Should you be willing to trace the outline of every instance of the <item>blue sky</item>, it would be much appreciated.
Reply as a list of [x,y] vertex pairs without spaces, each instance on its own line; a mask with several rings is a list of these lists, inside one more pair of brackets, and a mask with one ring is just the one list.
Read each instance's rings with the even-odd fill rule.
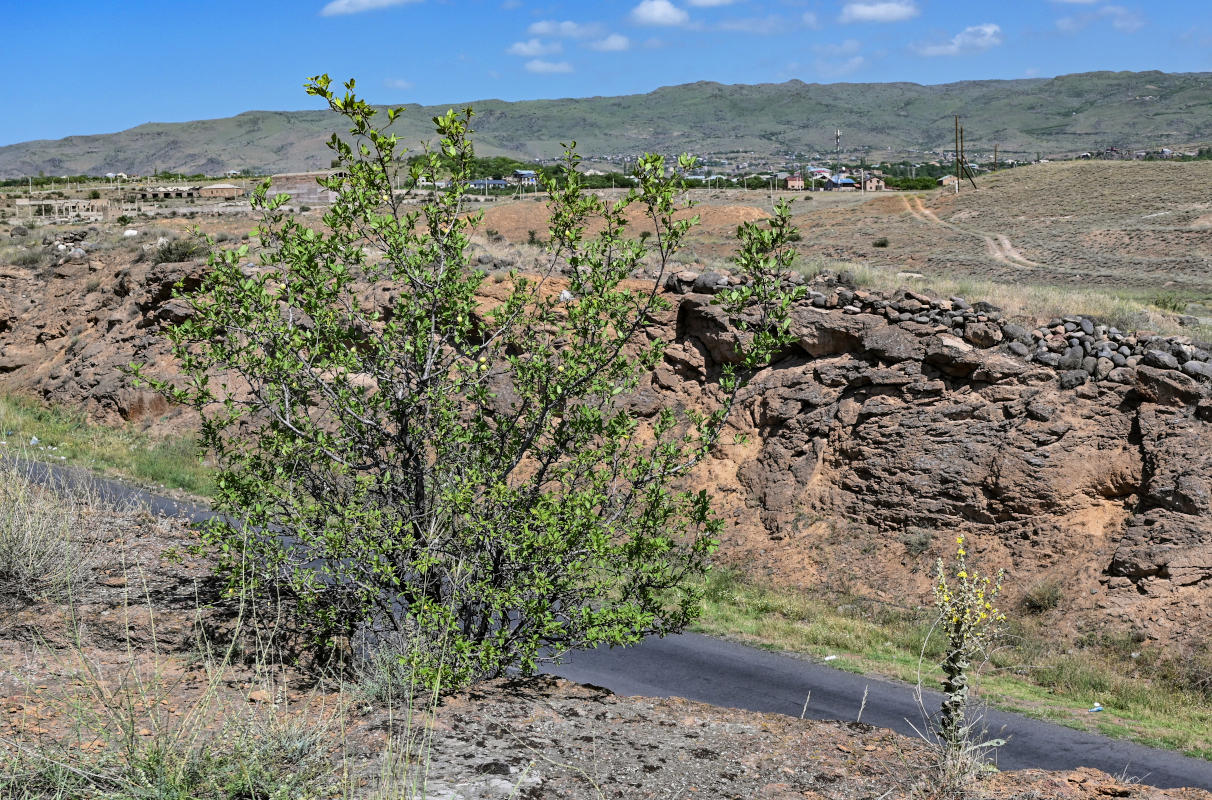
[[47,0],[6,4],[0,66],[9,77],[8,111],[0,117],[0,144],[120,130],[149,121],[176,121],[227,116],[251,109],[285,110],[318,107],[300,88],[306,77],[325,71],[337,80],[355,76],[364,95],[373,102],[461,103],[485,98],[526,99],[635,93],[702,79],[729,83],[875,81],[949,82],[957,80],[1046,76],[1094,70],[1212,71],[1212,2],[1204,0],[1020,0],[628,0],[583,3],[534,0],[128,0]]

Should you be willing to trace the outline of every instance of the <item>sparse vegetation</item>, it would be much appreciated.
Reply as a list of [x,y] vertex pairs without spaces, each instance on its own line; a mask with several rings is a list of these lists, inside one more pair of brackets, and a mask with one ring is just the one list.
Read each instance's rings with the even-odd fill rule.
[[[1212,759],[1212,660],[1206,654],[1189,659],[1166,655],[1164,648],[1145,646],[1140,639],[1093,631],[1075,641],[1057,638],[1053,625],[1028,617],[1010,618],[999,646],[993,649],[982,677],[981,699],[994,706],[1154,746],[1179,750],[1196,757]],[[703,585],[704,611],[693,629],[760,646],[819,657],[834,656],[831,665],[857,672],[880,674],[910,683],[943,679],[941,669],[922,671],[922,666],[940,663],[945,653],[943,638],[932,634],[936,617],[929,608],[899,606],[855,596],[841,596],[816,590],[774,588],[735,569],[715,568]],[[1107,709],[1096,717],[1084,712],[1097,700]]]
[[1046,578],[1038,581],[1028,588],[1021,602],[1023,610],[1031,614],[1041,614],[1054,609],[1059,606],[1063,597],[1063,586],[1061,580],[1054,578]]
[[1182,294],[1174,292],[1167,292],[1154,295],[1148,299],[1148,303],[1157,308],[1167,311],[1179,313],[1184,313],[1189,303],[1189,298]]
[[192,238],[173,239],[163,244],[157,249],[153,263],[171,263],[189,261],[206,255],[207,251],[205,244],[191,237]]
[[85,520],[90,499],[78,492],[68,490],[60,494],[36,488],[12,465],[0,465],[0,598],[12,602],[30,602],[40,600],[66,601],[71,598],[76,587],[88,576],[94,544],[87,538]]
[[872,242],[872,246],[878,248],[887,248],[889,245],[889,241],[887,237],[881,237],[876,239]]
[[929,529],[917,527],[911,527],[899,536],[900,540],[905,546],[907,553],[912,556],[919,556],[927,552],[932,546],[934,539],[934,532]]
[[[0,394],[0,431],[3,451],[21,453],[30,458],[60,461],[69,464],[88,467],[104,474],[121,474],[147,485],[167,487],[205,496],[213,490],[213,471],[200,456],[195,442],[188,437],[153,437],[130,426],[114,427],[91,423],[82,412],[60,407],[48,407],[30,396]],[[28,444],[36,438],[37,446]]]

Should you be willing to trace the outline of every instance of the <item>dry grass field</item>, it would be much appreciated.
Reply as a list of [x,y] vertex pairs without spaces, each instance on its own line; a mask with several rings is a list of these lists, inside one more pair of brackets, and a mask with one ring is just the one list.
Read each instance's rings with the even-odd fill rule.
[[[1053,285],[1110,290],[1171,291],[1202,299],[1212,292],[1212,162],[1098,162],[1078,161],[1035,165],[977,178],[977,190],[964,183],[958,196],[947,192],[878,194],[856,208],[812,208],[798,218],[808,240],[833,257],[865,260],[873,266],[893,266],[932,275],[963,276],[1016,284]],[[887,238],[886,248],[873,247],[874,240]]]
[[[1205,338],[1212,321],[1212,181],[1212,162],[1125,162],[1078,161],[1040,164],[978,177],[976,189],[965,183],[957,196],[950,191],[858,193],[774,193],[793,201],[793,219],[801,231],[800,264],[807,271],[828,267],[848,269],[864,284],[885,289],[904,283],[939,294],[953,293],[989,300],[1024,320],[1083,312],[1124,327],[1179,332],[1179,314],[1197,315],[1203,326],[1182,331]],[[676,259],[692,269],[727,268],[726,259],[734,252],[736,225],[768,216],[773,198],[767,192],[709,189],[689,193],[700,221]],[[529,198],[486,205],[481,233],[513,246],[545,237],[545,203]],[[623,190],[598,192],[612,198],[622,197]]]
[[[799,247],[805,261],[845,261],[878,270],[918,272],[933,278],[967,279],[1008,284],[1128,293],[1139,296],[1174,294],[1196,302],[1212,296],[1212,162],[1122,162],[1078,161],[1040,164],[978,177],[976,191],[966,182],[957,196],[948,191],[860,193],[774,193],[793,200],[793,215],[803,237]],[[709,262],[725,258],[733,251],[736,224],[768,215],[772,198],[766,192],[710,189],[690,192],[701,222],[688,241],[685,262]],[[481,230],[494,231],[513,243],[525,242],[531,230],[545,238],[545,204],[531,198],[488,205]],[[599,192],[610,197],[622,196],[623,190]]]

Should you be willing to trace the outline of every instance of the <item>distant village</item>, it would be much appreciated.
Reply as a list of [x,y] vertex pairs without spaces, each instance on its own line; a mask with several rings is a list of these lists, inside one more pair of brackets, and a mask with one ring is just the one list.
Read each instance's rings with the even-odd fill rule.
[[[19,220],[54,222],[96,222],[138,215],[153,216],[195,212],[218,213],[241,213],[247,210],[247,198],[263,177],[248,169],[232,169],[213,182],[195,180],[203,176],[143,176],[119,172],[106,173],[103,177],[39,178],[36,190],[33,178],[6,182],[10,199],[16,191],[24,195],[15,197],[15,215]],[[682,176],[688,187],[765,189],[772,191],[880,192],[892,189],[924,190],[933,186],[950,186],[956,182],[955,154],[937,150],[924,160],[867,164],[865,155],[834,153],[833,167],[803,164],[796,153],[776,162],[736,153],[705,155],[696,171]],[[463,182],[470,198],[484,200],[541,191],[543,170],[559,168],[553,160],[492,173]],[[288,193],[296,210],[334,203],[337,193],[320,184],[323,179],[339,174],[335,169],[272,174],[272,194]],[[585,158],[592,166],[582,172],[589,188],[624,187],[635,179],[627,175],[635,156],[602,155]],[[1128,160],[1212,158],[1212,147],[1190,151],[1107,148],[1072,155],[1076,159]],[[968,175],[1050,161],[1039,154],[1032,160],[999,158],[995,150],[992,158],[979,163],[964,160],[963,167]],[[449,190],[451,181],[420,179],[418,189]],[[817,153],[804,160],[827,161],[827,157]],[[496,158],[493,165],[503,161],[520,164],[509,159]]]

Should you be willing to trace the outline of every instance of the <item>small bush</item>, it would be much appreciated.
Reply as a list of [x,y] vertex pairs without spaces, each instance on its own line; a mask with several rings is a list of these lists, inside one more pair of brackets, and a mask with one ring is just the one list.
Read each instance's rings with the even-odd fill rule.
[[1021,602],[1023,610],[1032,614],[1041,614],[1057,608],[1063,598],[1062,586],[1060,581],[1053,578],[1038,581],[1028,589]]
[[872,242],[873,247],[880,248],[887,248],[889,244],[888,238],[884,237],[880,237]]
[[206,247],[194,239],[179,239],[168,242],[158,248],[153,263],[168,263],[188,261],[206,254]]
[[1150,304],[1160,309],[1177,313],[1181,313],[1185,312],[1189,302],[1188,298],[1176,292],[1167,292],[1154,296],[1149,301]]
[[537,246],[541,244],[541,242],[538,238],[536,230],[530,229],[532,230],[528,230],[527,240],[527,244],[534,246]]
[[95,199],[100,199],[101,195],[98,189],[94,189],[89,191],[88,195],[88,199],[97,200]]
[[129,225],[133,220],[131,216],[125,215],[121,215],[116,218],[115,222],[121,226]]
[[910,527],[898,538],[905,547],[908,554],[912,556],[919,556],[928,551],[933,544],[934,532],[928,529],[914,527]]
[[28,267],[33,267],[41,265],[45,259],[45,253],[38,249],[30,249],[19,253],[12,259],[12,263],[17,266]]
[[311,211],[312,209],[310,206],[306,205],[301,205],[299,209],[301,213],[305,213]]

